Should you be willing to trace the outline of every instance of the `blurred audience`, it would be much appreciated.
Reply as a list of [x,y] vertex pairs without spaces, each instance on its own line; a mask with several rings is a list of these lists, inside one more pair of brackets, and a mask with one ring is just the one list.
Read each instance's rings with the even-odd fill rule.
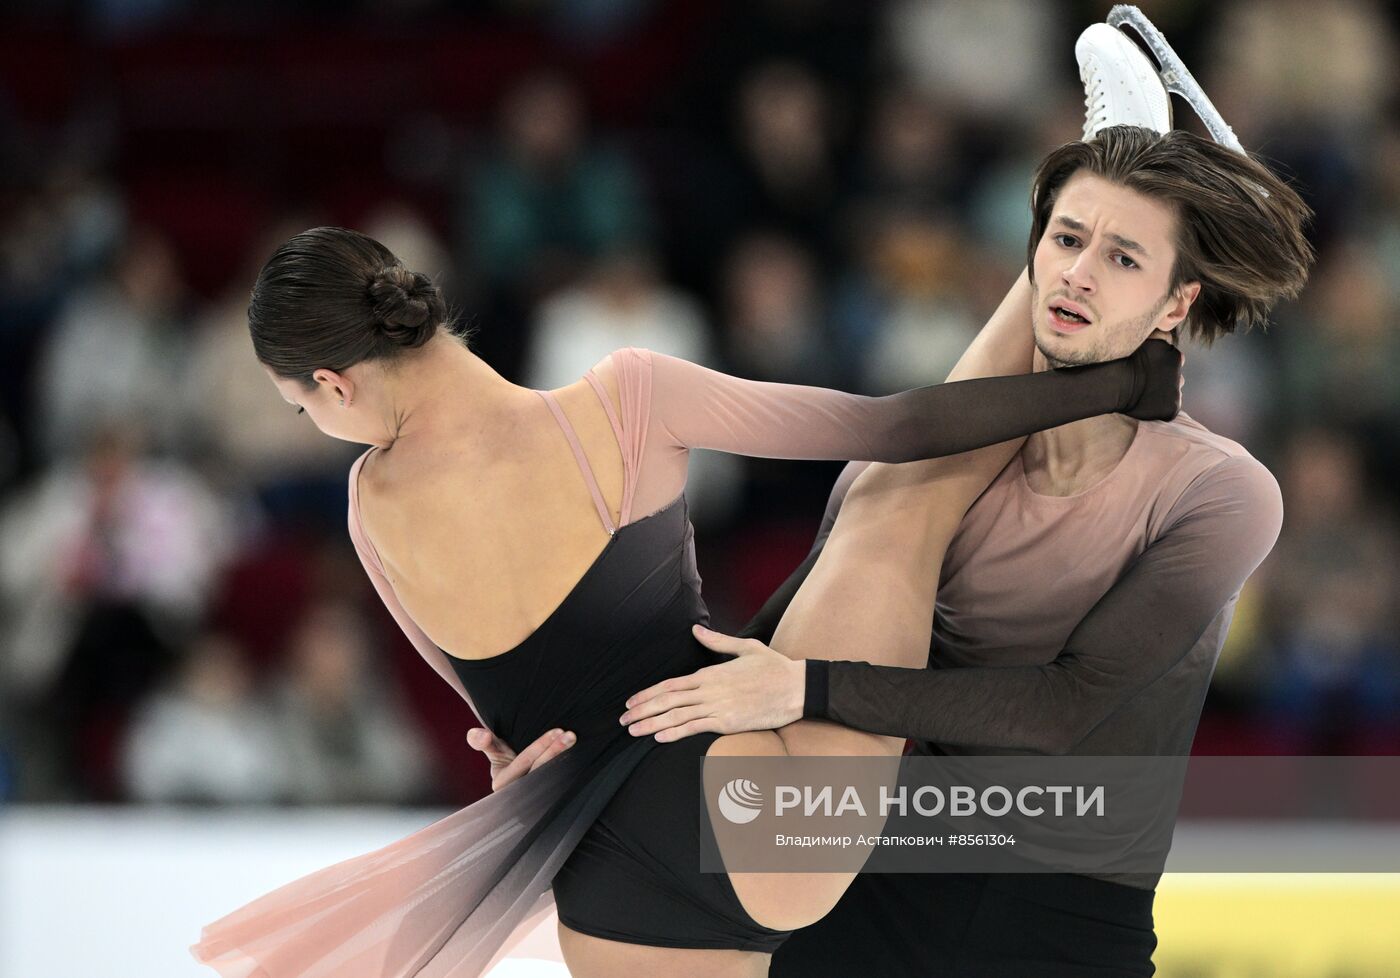
[[69,457],[81,450],[84,434],[92,428],[95,419],[130,419],[141,423],[159,450],[176,449],[187,425],[178,410],[178,393],[185,369],[187,334],[180,320],[184,314],[185,294],[170,244],[153,228],[135,227],[112,256],[107,273],[73,293],[55,318],[37,370],[37,400],[33,421],[38,440],[51,461]]
[[1361,445],[1340,430],[1311,428],[1300,431],[1289,442],[1280,481],[1286,503],[1285,530],[1264,571],[1271,605],[1268,618],[1274,635],[1273,652],[1262,687],[1265,709],[1273,720],[1307,738],[1301,753],[1349,753],[1349,738],[1356,727],[1381,725],[1400,730],[1400,564],[1400,540],[1392,511],[1375,498],[1367,482]]
[[843,285],[837,307],[836,328],[844,352],[861,368],[862,386],[869,393],[884,394],[944,379],[980,327],[984,317],[971,308],[962,282],[964,262],[979,255],[976,247],[969,247],[948,219],[892,208],[871,221],[859,244],[855,266]]
[[272,683],[272,740],[279,745],[287,770],[286,796],[293,802],[309,804],[377,803],[416,804],[432,796],[430,752],[389,682],[384,682],[385,663],[372,661],[365,618],[343,600],[327,600],[310,607],[287,647],[282,681]]
[[121,772],[127,795],[134,801],[157,803],[243,804],[284,802],[294,781],[314,773],[291,767],[288,746],[274,724],[275,717],[265,697],[255,690],[252,673],[238,645],[225,636],[210,632],[195,640],[173,681],[147,699],[133,718],[121,754]]
[[[71,291],[108,259],[124,231],[126,218],[119,191],[104,178],[83,167],[66,152],[34,165],[41,173],[0,211],[0,295],[0,417],[29,417],[31,406],[31,375],[42,341],[51,330],[50,322]],[[18,133],[18,128],[0,120],[0,130]],[[28,440],[29,431],[14,430],[13,438]],[[20,171],[19,160],[12,160],[11,167]],[[24,180],[20,172],[11,178]],[[1,195],[6,181],[0,181]]]
[[[468,173],[456,209],[455,239],[460,258],[481,281],[481,291],[498,311],[500,320],[522,331],[534,305],[550,293],[573,282],[583,268],[612,249],[644,240],[651,222],[643,189],[627,156],[589,135],[581,92],[573,82],[561,74],[543,73],[528,76],[508,90],[501,106],[497,141]],[[514,368],[528,337],[493,330],[482,337],[482,343]]]
[[1350,238],[1341,241],[1318,267],[1293,319],[1279,337],[1285,358],[1283,379],[1290,394],[1285,404],[1291,422],[1302,425],[1319,418],[1354,430],[1361,429],[1383,440],[1373,447],[1393,451],[1400,447],[1394,439],[1400,428],[1400,332],[1396,328],[1399,307],[1372,243]]
[[170,672],[175,645],[200,622],[217,578],[240,544],[230,507],[192,471],[175,460],[153,458],[145,452],[143,429],[93,423],[85,456],[55,465],[33,485],[17,493],[0,514],[0,677],[12,708],[31,717],[46,732],[44,754],[52,769],[64,772],[80,797],[108,798],[114,789],[106,752],[129,710]]
[[94,607],[129,606],[168,631],[187,628],[199,620],[218,575],[240,544],[229,505],[181,462],[147,455],[142,428],[104,425],[98,419],[88,430],[89,445],[84,457],[53,466],[40,480],[9,499],[0,519],[0,594],[5,610],[4,666],[7,688],[34,694],[51,685],[88,612]]
[[833,211],[838,209],[842,189],[834,159],[835,119],[830,101],[819,80],[800,64],[774,62],[760,66],[746,79],[738,95],[736,140],[738,148],[736,209],[747,225],[779,231],[816,244],[825,257],[829,249]]
[[1037,98],[1063,77],[1066,46],[1073,34],[1058,28],[1059,11],[1052,4],[1020,2],[1016,0],[983,0],[975,5],[957,0],[896,0],[890,4],[887,25],[889,49],[900,71],[931,97],[954,100],[968,112],[992,118],[1007,127],[1028,123],[1041,109]]
[[762,232],[739,242],[729,257],[724,274],[722,340],[728,367],[744,377],[786,383],[816,385],[840,384],[837,361],[831,354],[818,275],[812,255],[792,239]]
[[699,302],[667,285],[661,277],[656,257],[641,249],[618,250],[599,258],[577,283],[550,296],[539,304],[523,374],[524,384],[548,391],[571,383],[611,351],[635,345],[699,363],[714,363],[710,331]]

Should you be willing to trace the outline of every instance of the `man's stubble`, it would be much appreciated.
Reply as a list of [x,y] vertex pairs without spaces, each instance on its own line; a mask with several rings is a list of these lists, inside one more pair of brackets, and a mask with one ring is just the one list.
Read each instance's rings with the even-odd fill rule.
[[[1055,368],[1100,363],[1128,356],[1152,333],[1151,326],[1172,298],[1170,292],[1161,299],[1154,309],[1137,318],[1105,328],[1100,324],[1099,332],[1092,344],[1068,352],[1062,351],[1064,358],[1051,353],[1043,339],[1039,326],[1038,313],[1040,306],[1040,295],[1038,286],[1032,285],[1032,331],[1035,345],[1050,367]],[[1125,349],[1116,349],[1115,338],[1138,336],[1142,338]]]

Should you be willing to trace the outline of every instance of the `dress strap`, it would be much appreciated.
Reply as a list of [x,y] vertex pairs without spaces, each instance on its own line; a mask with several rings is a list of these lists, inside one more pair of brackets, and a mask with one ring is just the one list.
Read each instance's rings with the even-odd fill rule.
[[584,374],[585,378],[593,388],[603,406],[620,448],[625,444],[625,438],[622,426],[612,405],[611,399],[602,383],[591,370]]
[[569,442],[590,491],[603,524],[610,535],[616,532],[612,519],[589,462],[574,429],[554,397],[548,391],[541,390],[536,391],[550,408]]
[[[623,491],[619,521],[621,525],[627,525],[631,520],[632,501],[637,485],[637,473],[641,444],[634,438],[630,440],[604,384],[591,369],[583,375],[594,390],[602,405],[616,438],[623,460]],[[617,381],[623,400],[623,413],[627,414],[628,373],[625,368],[628,364],[627,356],[635,352],[629,349],[615,352],[612,356],[617,372]],[[645,433],[645,418],[640,429]]]

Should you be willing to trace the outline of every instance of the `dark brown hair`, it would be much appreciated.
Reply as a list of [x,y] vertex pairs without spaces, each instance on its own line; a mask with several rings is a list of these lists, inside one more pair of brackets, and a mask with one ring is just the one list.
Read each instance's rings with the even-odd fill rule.
[[314,386],[312,375],[317,368],[340,370],[369,359],[391,360],[426,343],[448,319],[446,307],[439,290],[427,275],[409,270],[383,245],[360,232],[336,227],[316,227],[296,235],[280,246],[262,267],[254,286],[247,315],[256,357],[280,377],[298,379],[309,389]]
[[1168,296],[1186,282],[1201,282],[1201,290],[1182,329],[1208,345],[1222,334],[1265,326],[1269,310],[1279,298],[1296,298],[1305,283],[1315,254],[1302,229],[1312,213],[1296,192],[1258,159],[1245,156],[1181,129],[1159,134],[1141,127],[1115,126],[1101,130],[1090,142],[1070,142],[1051,152],[1036,169],[1031,198],[1033,217],[1027,260],[1034,281],[1034,254],[1048,223],[1058,192],[1080,168],[1170,205],[1177,215],[1176,260],[1170,279]]

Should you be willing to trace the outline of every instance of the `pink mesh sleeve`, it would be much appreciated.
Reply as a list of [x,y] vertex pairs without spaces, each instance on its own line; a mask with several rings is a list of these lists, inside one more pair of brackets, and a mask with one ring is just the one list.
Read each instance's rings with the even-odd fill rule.
[[1005,377],[989,377],[932,385],[877,398],[822,388],[744,380],[653,351],[627,347],[610,355],[622,405],[621,436],[625,476],[623,523],[645,516],[667,505],[684,489],[688,451],[699,448],[758,457],[825,460],[854,460],[896,463],[962,453],[1095,415],[1136,410],[1148,399],[1164,399],[1172,415],[1177,396],[1177,354],[1171,351],[1168,365],[1154,365],[1146,354],[1100,364]]

